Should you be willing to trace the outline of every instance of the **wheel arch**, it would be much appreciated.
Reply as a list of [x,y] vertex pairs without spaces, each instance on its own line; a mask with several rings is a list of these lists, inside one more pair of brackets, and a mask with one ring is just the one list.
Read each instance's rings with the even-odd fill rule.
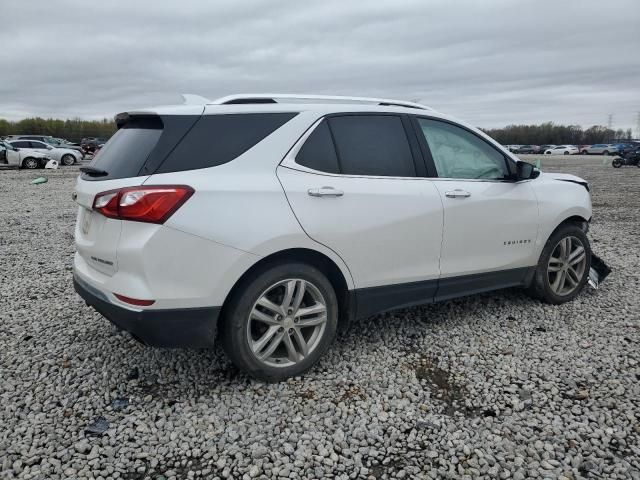
[[273,266],[287,262],[298,262],[307,264],[319,269],[326,276],[333,287],[337,297],[339,308],[339,316],[338,325],[340,330],[345,330],[355,314],[355,298],[349,287],[350,282],[336,262],[327,255],[316,250],[305,248],[292,248],[278,251],[261,258],[245,271],[232,286],[223,303],[220,317],[224,319],[226,310],[233,297],[241,292],[244,285],[259,273]]
[[578,224],[586,233],[588,230],[590,219],[585,218],[585,216],[577,214],[573,214],[560,222],[554,229],[549,236],[549,237],[562,226],[566,224]]

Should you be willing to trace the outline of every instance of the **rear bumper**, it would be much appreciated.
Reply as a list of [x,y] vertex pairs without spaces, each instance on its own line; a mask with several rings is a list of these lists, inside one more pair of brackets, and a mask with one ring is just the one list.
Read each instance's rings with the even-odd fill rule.
[[190,308],[178,309],[150,310],[130,310],[109,302],[102,292],[94,288],[74,274],[74,287],[77,293],[92,307],[116,326],[130,333],[135,339],[148,346],[161,347],[178,347],[203,348],[212,346],[214,342],[217,328],[217,322],[221,307]]

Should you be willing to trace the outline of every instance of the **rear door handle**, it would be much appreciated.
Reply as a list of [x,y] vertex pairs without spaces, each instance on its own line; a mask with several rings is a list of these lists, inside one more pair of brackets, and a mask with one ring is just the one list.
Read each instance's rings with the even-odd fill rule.
[[318,188],[313,188],[308,190],[308,195],[315,197],[340,197],[344,195],[344,192],[336,189],[330,186],[325,186]]
[[456,189],[452,191],[447,191],[445,194],[446,197],[451,198],[467,198],[471,196],[471,193],[468,192],[461,189]]

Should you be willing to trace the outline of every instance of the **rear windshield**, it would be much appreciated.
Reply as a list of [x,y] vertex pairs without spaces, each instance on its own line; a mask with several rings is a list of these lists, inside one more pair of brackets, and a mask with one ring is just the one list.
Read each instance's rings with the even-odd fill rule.
[[109,175],[99,177],[100,180],[138,176],[141,168],[158,142],[163,131],[162,129],[140,128],[125,128],[118,130],[112,138],[104,146],[91,163],[92,167],[106,171]]
[[83,174],[83,179],[96,181],[206,168],[227,163],[253,147],[296,115],[295,113],[263,113],[259,114],[237,114],[196,116],[132,117],[104,146],[89,166],[108,173],[99,176]]

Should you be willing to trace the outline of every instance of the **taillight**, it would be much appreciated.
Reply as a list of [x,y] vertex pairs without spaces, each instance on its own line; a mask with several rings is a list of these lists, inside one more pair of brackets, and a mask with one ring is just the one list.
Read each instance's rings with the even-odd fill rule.
[[183,204],[194,194],[193,188],[183,185],[159,185],[157,186],[150,186],[130,187],[103,192],[96,195],[93,205],[93,209],[107,217],[117,219],[162,224]]

